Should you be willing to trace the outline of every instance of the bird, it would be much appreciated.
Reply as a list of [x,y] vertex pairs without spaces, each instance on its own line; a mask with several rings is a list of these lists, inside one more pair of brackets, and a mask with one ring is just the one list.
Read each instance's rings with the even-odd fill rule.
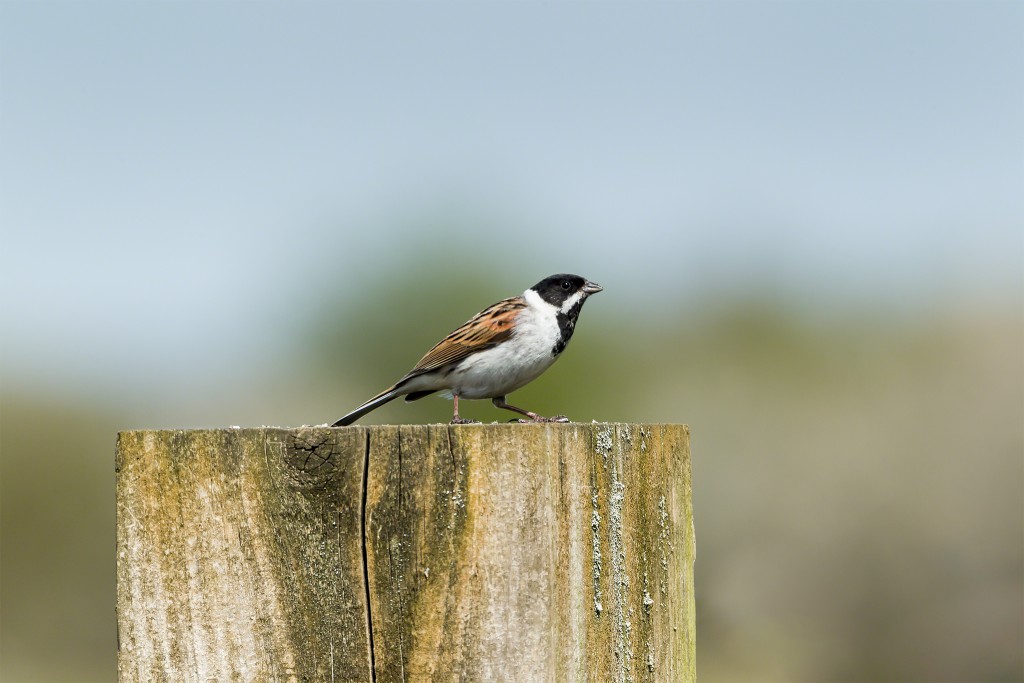
[[373,410],[401,396],[409,403],[439,391],[451,395],[454,401],[454,414],[450,424],[469,424],[477,421],[460,417],[459,399],[491,399],[495,407],[516,412],[528,418],[519,422],[569,422],[565,416],[545,417],[506,402],[507,395],[537,378],[559,358],[573,335],[579,314],[588,297],[603,290],[601,286],[578,275],[556,274],[543,279],[518,296],[504,299],[486,308],[449,334],[425,354],[413,368],[395,383],[333,423],[333,427],[347,426]]

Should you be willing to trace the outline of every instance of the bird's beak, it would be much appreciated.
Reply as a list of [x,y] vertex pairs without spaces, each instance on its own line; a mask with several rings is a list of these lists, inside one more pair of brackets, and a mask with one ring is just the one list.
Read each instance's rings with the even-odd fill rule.
[[586,281],[583,287],[583,292],[588,295],[602,291],[604,289],[599,285],[590,281]]

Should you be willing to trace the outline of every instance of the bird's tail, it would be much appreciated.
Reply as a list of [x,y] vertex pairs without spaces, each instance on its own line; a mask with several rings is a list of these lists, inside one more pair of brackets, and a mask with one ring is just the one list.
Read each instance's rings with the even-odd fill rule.
[[364,415],[381,406],[393,400],[405,392],[393,386],[370,399],[337,421],[332,424],[333,427],[346,426],[351,424]]

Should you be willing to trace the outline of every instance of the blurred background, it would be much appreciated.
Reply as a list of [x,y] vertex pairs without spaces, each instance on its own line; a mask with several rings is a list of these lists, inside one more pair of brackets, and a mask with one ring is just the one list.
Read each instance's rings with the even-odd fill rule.
[[[555,272],[578,272],[606,287],[587,306],[569,352],[544,377],[512,396],[520,405],[581,420],[685,422],[691,426],[697,539],[698,665],[702,681],[1020,681],[1024,676],[1024,8],[1021,2],[912,2],[544,3],[0,2],[0,440],[2,681],[110,681],[115,675],[113,446],[118,429],[317,424],[332,421],[403,374],[431,344],[478,310]],[[365,422],[447,421],[451,404],[434,397],[409,406],[396,401]],[[482,420],[508,419],[485,402],[471,402],[462,412]]]

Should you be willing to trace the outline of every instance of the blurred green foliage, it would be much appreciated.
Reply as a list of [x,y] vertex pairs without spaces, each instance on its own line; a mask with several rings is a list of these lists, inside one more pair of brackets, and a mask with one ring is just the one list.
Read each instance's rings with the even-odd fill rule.
[[116,416],[99,405],[69,402],[65,397],[9,393],[5,388],[0,394],[0,536],[3,546],[0,556],[0,642],[2,649],[0,677],[4,682],[89,681],[113,681],[116,663],[114,497],[113,446],[119,425]]
[[[577,420],[668,421],[691,424],[697,544],[698,659],[702,680],[996,681],[1021,679],[1024,629],[1024,531],[1020,508],[1024,499],[1024,369],[1021,352],[1024,328],[1019,311],[944,310],[928,316],[889,316],[861,311],[831,311],[827,316],[763,295],[674,308],[616,305],[615,284],[585,272],[607,288],[588,302],[566,355],[546,374],[511,399],[541,413],[565,413]],[[2,411],[3,681],[111,681],[117,642],[114,621],[113,444],[116,430],[166,421],[167,417],[116,406],[4,391]],[[437,276],[428,268],[396,268],[390,278],[371,278],[359,292],[345,291],[296,324],[295,349],[280,361],[279,374],[247,406],[253,416],[274,413],[280,424],[329,421],[401,376],[439,338],[492,301],[517,293],[506,276],[469,269]],[[432,397],[410,405],[397,401],[367,416],[365,422],[447,421],[451,404]],[[484,401],[466,403],[465,414],[485,421],[510,419]],[[190,408],[218,419],[218,399],[196,396]]]

